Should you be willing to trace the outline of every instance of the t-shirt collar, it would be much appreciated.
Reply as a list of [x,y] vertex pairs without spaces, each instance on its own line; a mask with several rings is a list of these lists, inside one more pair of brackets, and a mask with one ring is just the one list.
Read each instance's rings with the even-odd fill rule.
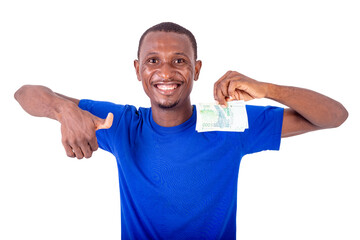
[[195,131],[196,117],[196,107],[197,106],[193,105],[193,112],[190,118],[183,123],[179,125],[172,127],[164,127],[159,125],[154,121],[152,115],[152,111],[150,107],[150,110],[149,115],[151,127],[155,130],[154,131],[161,133],[165,133],[167,134],[180,132],[190,128],[193,127]]

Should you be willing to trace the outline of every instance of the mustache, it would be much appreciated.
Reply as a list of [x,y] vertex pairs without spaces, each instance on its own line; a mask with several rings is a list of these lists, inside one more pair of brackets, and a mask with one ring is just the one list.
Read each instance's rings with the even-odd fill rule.
[[153,80],[152,79],[151,84],[155,85],[158,84],[175,84],[180,85],[184,83],[184,81],[176,79],[155,79],[157,80]]

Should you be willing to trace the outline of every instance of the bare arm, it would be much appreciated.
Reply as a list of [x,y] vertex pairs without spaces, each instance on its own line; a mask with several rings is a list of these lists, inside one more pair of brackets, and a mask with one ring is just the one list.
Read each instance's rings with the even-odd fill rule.
[[282,137],[288,137],[304,133],[315,130],[338,127],[348,118],[348,112],[340,103],[328,97],[316,92],[306,89],[294,87],[281,86],[270,84],[268,86],[268,92],[266,97],[274,100],[290,107],[284,111],[284,116],[282,133]]
[[249,100],[257,98],[269,98],[290,107],[284,110],[284,115],[282,131],[282,137],[293,136],[315,130],[338,127],[348,118],[348,112],[340,103],[319,93],[306,89],[294,87],[282,86],[257,81],[234,71],[229,71],[215,83],[214,90],[214,97],[220,104],[225,105],[227,100]]
[[44,86],[29,85],[25,85],[15,92],[14,96],[15,98],[26,112],[33,116],[42,117],[47,117],[56,120],[60,121],[60,114],[67,108],[72,108],[78,105],[79,100],[67,97],[63,95],[58,94],[54,92],[50,89]]
[[50,118],[61,122],[62,142],[66,152],[69,157],[76,157],[80,159],[84,157],[88,158],[91,157],[93,151],[97,151],[98,147],[95,131],[102,128],[107,128],[111,127],[112,121],[112,114],[105,120],[99,118],[86,111],[81,110],[78,106],[79,100],[55,93],[50,89],[43,86],[25,85],[16,92],[14,96],[15,98],[26,112],[33,116]]

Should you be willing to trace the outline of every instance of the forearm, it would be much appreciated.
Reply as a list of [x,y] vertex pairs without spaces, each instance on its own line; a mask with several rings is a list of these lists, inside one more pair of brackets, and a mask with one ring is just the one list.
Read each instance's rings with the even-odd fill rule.
[[347,110],[338,102],[328,97],[316,92],[306,89],[294,87],[285,86],[281,86],[273,84],[268,84],[268,89],[266,97],[281,103],[289,107],[295,111],[304,118],[312,124],[320,128],[328,128],[337,127],[341,125],[346,119],[348,115]]
[[66,98],[55,93],[50,89],[46,87],[42,86],[30,85],[25,85],[16,92],[14,96],[15,98],[26,112],[33,116],[42,117],[46,117],[60,121],[60,115],[64,110],[64,108],[71,108],[76,107],[76,103]]

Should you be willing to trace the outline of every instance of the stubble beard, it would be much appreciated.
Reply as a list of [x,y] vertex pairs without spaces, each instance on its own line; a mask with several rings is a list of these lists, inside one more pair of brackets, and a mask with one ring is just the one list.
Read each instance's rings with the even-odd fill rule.
[[170,110],[174,108],[179,104],[179,99],[178,101],[171,103],[164,104],[160,103],[158,103],[158,107],[164,110]]

